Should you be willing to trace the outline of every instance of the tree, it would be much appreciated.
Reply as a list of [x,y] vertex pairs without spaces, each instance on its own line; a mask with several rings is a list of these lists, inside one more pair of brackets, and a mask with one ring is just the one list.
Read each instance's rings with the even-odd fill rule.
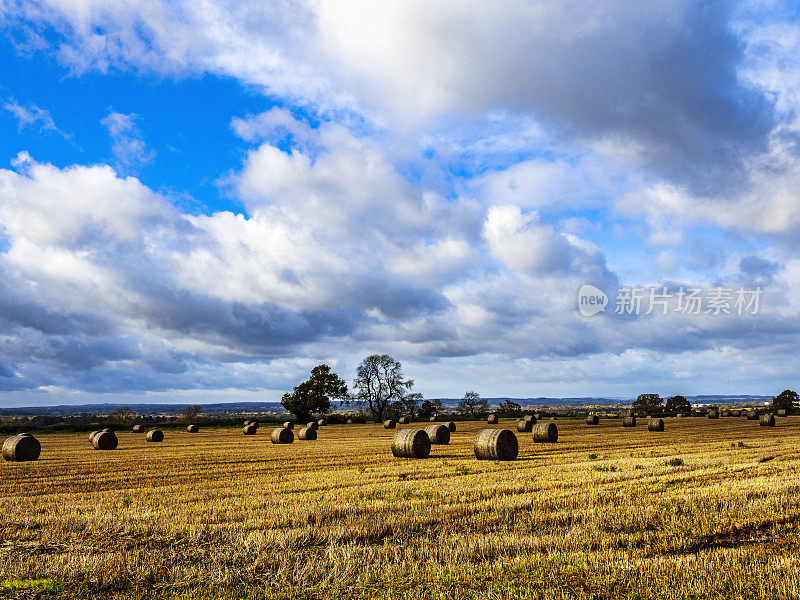
[[667,399],[665,408],[665,412],[672,414],[684,413],[682,414],[691,413],[692,407],[688,399],[680,395],[676,395]]
[[515,402],[508,400],[503,400],[498,406],[497,412],[498,416],[508,418],[517,417],[521,416],[523,411],[521,405]]
[[487,400],[483,399],[475,391],[467,391],[457,406],[457,412],[468,415],[477,420],[489,412],[489,405]]
[[187,406],[183,412],[183,418],[188,421],[196,419],[198,415],[202,412],[202,407],[196,405],[191,406]]
[[775,410],[784,409],[788,412],[790,412],[797,407],[800,397],[796,392],[787,389],[782,392],[772,400],[772,408]]
[[108,415],[108,421],[119,424],[123,424],[133,417],[134,413],[130,407],[126,406],[120,406]]
[[419,418],[429,418],[437,415],[443,412],[444,407],[442,402],[439,398],[431,401],[426,400],[421,403],[418,413]]
[[370,413],[378,421],[382,421],[385,414],[392,404],[403,400],[415,382],[403,378],[401,364],[388,355],[376,355],[367,356],[359,365],[354,383],[355,394],[350,402],[359,406]]
[[323,414],[330,411],[332,399],[346,400],[348,396],[347,384],[333,372],[327,364],[315,366],[311,371],[311,377],[307,380],[300,383],[291,394],[284,394],[281,401],[282,406],[289,412],[297,417],[298,421],[306,421],[316,414]]
[[415,419],[419,411],[422,398],[422,393],[407,393],[398,400],[400,413],[408,416],[411,420]]
[[642,412],[647,415],[658,413],[663,411],[663,399],[657,394],[641,394],[632,405],[632,410],[636,411],[637,410]]

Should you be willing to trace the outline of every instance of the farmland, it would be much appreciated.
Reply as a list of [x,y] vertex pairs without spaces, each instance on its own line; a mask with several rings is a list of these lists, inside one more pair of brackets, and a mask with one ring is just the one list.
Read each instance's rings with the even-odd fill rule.
[[800,417],[779,418],[776,427],[759,427],[757,422],[732,417],[710,420],[701,418],[667,419],[665,433],[648,432],[644,419],[635,429],[623,429],[619,419],[602,419],[597,427],[577,420],[558,420],[559,438],[556,444],[533,444],[530,433],[519,433],[520,458],[512,462],[477,461],[472,452],[473,439],[484,423],[460,422],[449,446],[433,446],[430,459],[394,459],[389,451],[392,432],[377,425],[331,425],[321,428],[318,441],[273,446],[266,426],[255,436],[244,436],[240,429],[210,429],[194,434],[168,429],[163,444],[146,443],[143,435],[121,430],[117,451],[93,451],[83,433],[41,435],[42,457],[34,463],[0,463],[0,597],[141,598],[737,598],[797,598],[800,594]]

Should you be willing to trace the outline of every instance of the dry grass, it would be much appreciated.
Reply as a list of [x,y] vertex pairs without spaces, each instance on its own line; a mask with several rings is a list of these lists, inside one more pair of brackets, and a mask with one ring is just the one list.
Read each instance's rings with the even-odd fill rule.
[[669,418],[665,434],[650,434],[643,425],[624,430],[619,420],[603,420],[595,427],[580,421],[559,421],[559,442],[552,445],[533,444],[529,434],[520,434],[520,459],[509,463],[475,460],[472,439],[485,423],[460,423],[448,446],[435,446],[427,460],[395,459],[390,451],[392,433],[380,425],[330,426],[315,444],[272,445],[265,433],[243,437],[240,428],[192,433],[171,431],[162,444],[148,444],[141,435],[120,431],[117,451],[93,451],[82,434],[40,435],[43,456],[35,463],[0,463],[0,597],[149,598],[466,598],[797,598],[800,594],[798,524],[800,520],[800,417],[787,417],[770,429],[744,419]]

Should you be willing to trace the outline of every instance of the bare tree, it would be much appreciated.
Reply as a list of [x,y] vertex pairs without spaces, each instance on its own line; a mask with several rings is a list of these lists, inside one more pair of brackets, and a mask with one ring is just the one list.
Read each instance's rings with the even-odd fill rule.
[[351,402],[368,411],[376,420],[381,421],[387,411],[393,403],[402,401],[406,396],[413,385],[413,380],[405,380],[403,377],[401,364],[388,355],[371,355],[365,358],[357,369],[357,376],[354,382],[355,393]]

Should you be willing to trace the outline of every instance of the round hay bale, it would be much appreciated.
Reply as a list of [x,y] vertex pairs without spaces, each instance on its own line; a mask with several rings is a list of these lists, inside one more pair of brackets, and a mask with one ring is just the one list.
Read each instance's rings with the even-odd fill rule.
[[145,431],[145,426],[142,424],[138,424],[133,426],[132,431],[135,433],[141,433]]
[[684,416],[683,413],[678,413],[674,416],[676,416],[676,418],[682,418]]
[[318,429],[319,426],[317,421],[312,421],[307,423],[306,427],[316,429]]
[[636,425],[636,417],[632,416],[629,416],[624,418],[622,423],[623,427],[635,427]]
[[532,431],[533,425],[532,421],[524,419],[520,419],[522,420],[517,421],[516,428],[518,432],[522,432],[524,433]]
[[383,422],[383,427],[386,429],[393,429],[397,426],[394,420],[388,419]]
[[284,422],[283,425],[284,428],[292,430],[294,427],[294,422],[290,421],[286,421],[288,422]]
[[403,425],[405,424],[409,424],[409,418],[407,417],[401,417],[397,420],[397,424]]
[[533,441],[539,443],[553,443],[557,442],[558,436],[558,431],[555,422],[539,423],[533,427]]
[[256,435],[257,433],[257,428],[251,424],[248,425],[244,427],[243,428],[243,433],[246,435]]
[[328,425],[326,419],[320,419],[316,422],[319,427]]
[[518,441],[516,435],[511,431],[507,429],[484,429],[476,435],[474,447],[474,453],[476,458],[482,460],[501,460],[506,461],[515,460],[518,455]]
[[775,419],[774,415],[770,414],[766,414],[760,416],[759,423],[760,426],[775,426]]
[[731,417],[731,411],[726,409],[726,410],[721,411],[721,416],[724,417]]
[[586,423],[589,425],[598,425],[599,423],[599,417],[596,415],[588,415],[587,418]]
[[707,414],[708,419],[718,419],[719,417],[719,411],[716,409],[710,409]]
[[651,418],[648,422],[648,431],[655,432],[664,432],[664,420],[660,418]]
[[758,412],[755,410],[751,410],[746,413],[746,416],[747,420],[758,420],[759,418]]
[[[288,444],[293,443],[294,439],[293,431],[285,428],[281,427],[273,429],[271,436],[271,442],[274,444]],[[316,429],[313,430],[316,432]]]
[[192,433],[198,433],[199,431],[199,426],[195,424],[191,424],[187,426],[187,432]]
[[89,441],[92,442],[95,435],[101,432],[99,431],[101,430],[94,430],[96,431],[91,431],[88,436]]
[[429,456],[431,448],[431,440],[428,434],[424,430],[400,429],[394,434],[391,448],[393,456],[397,457],[423,459]]
[[452,421],[448,421],[450,422],[446,422],[445,424],[448,428],[450,432],[455,432],[456,430],[456,423]]
[[305,427],[300,429],[298,433],[298,438],[301,440],[309,440],[309,441],[317,439],[317,429]]
[[437,416],[431,416],[429,419],[430,422],[434,422],[437,421]]
[[160,430],[154,429],[147,432],[146,441],[151,442],[162,442],[164,439],[164,433]]
[[778,409],[777,414],[778,417],[786,417],[788,414],[787,410],[785,409]]
[[348,419],[347,419],[346,423],[349,424],[353,424],[354,420],[350,418]]
[[243,423],[243,427],[246,427],[250,425],[251,423],[251,421],[249,420],[245,420]]
[[450,430],[446,425],[440,424],[434,424],[426,427],[424,431],[430,439],[431,444],[441,445],[445,445],[449,444],[450,438]]
[[493,413],[488,416],[487,421],[488,424],[498,424],[498,418],[496,414]]
[[99,431],[92,439],[93,448],[99,450],[113,450],[117,448],[118,444],[118,440],[116,434],[112,431]]
[[37,460],[41,453],[41,446],[38,440],[30,434],[26,433],[22,433],[6,439],[2,446],[2,455],[5,460],[14,462],[33,461]]

